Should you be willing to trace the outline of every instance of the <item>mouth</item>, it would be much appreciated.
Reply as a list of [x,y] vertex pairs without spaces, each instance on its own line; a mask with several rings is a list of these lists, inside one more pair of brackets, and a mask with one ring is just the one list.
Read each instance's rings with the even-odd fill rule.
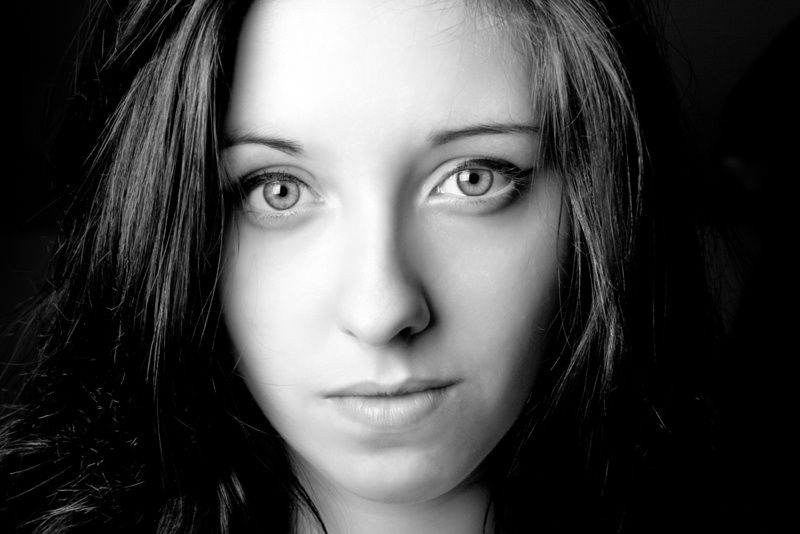
[[340,414],[350,421],[372,429],[387,430],[399,430],[409,428],[423,421],[435,413],[451,395],[458,382],[453,380],[413,380],[390,386],[367,382],[352,385],[333,392],[324,396]]
[[427,391],[443,389],[456,385],[457,381],[453,380],[425,379],[412,379],[393,385],[384,385],[373,382],[361,382],[332,391],[323,395],[326,398],[331,399],[349,397],[373,397],[377,398],[409,396]]

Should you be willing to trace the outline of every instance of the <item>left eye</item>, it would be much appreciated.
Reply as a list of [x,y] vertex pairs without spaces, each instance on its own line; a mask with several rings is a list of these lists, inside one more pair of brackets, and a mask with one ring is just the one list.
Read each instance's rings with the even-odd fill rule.
[[473,197],[492,196],[498,193],[510,192],[517,189],[519,184],[529,173],[521,170],[514,165],[507,162],[483,159],[467,161],[461,164],[449,173],[436,187],[435,194],[465,197]]

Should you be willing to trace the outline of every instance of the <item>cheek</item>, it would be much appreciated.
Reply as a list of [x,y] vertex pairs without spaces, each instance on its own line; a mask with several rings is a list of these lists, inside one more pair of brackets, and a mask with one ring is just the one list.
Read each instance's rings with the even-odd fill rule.
[[427,286],[438,312],[439,326],[453,342],[477,348],[468,352],[488,360],[529,353],[529,348],[536,349],[552,317],[556,304],[559,266],[566,254],[568,243],[568,224],[565,210],[560,207],[560,190],[554,178],[550,178],[532,195],[532,199],[503,213],[472,220],[439,220],[435,233],[430,231],[425,256],[418,259],[427,271],[436,273],[435,279]]
[[[333,265],[331,258],[336,246],[332,239],[313,224],[294,233],[269,233],[247,222],[241,222],[232,229],[226,248],[226,265],[222,280],[222,297],[225,322],[241,360],[241,366],[249,380],[256,380],[266,383],[282,383],[295,382],[297,377],[307,375],[309,371],[308,361],[296,356],[309,353],[311,348],[321,345],[329,332],[328,326],[334,289],[331,285],[332,272],[324,267]],[[267,390],[259,386],[256,390]]]

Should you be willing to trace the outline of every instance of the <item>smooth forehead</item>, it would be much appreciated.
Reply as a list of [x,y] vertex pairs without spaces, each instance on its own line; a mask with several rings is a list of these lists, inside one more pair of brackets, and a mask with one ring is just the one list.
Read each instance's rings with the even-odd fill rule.
[[239,40],[231,101],[225,128],[230,131],[270,129],[303,135],[326,125],[346,124],[367,132],[389,123],[396,129],[442,128],[464,123],[497,122],[533,122],[529,90],[530,70],[527,60],[518,54],[498,22],[478,15],[461,1],[397,0],[257,0],[246,17]]

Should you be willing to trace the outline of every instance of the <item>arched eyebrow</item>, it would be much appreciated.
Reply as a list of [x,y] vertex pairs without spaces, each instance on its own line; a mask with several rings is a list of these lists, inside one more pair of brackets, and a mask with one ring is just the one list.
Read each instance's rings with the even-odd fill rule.
[[482,124],[471,125],[461,128],[437,131],[432,133],[428,136],[429,143],[434,146],[438,146],[446,144],[465,137],[484,135],[491,135],[516,133],[535,134],[540,132],[540,128],[532,125],[511,123],[507,124],[499,123],[484,123]]
[[229,148],[236,145],[243,144],[259,144],[285,153],[294,156],[301,156],[306,152],[299,142],[283,138],[252,133],[238,133],[230,136],[226,136],[223,141],[223,149]]

